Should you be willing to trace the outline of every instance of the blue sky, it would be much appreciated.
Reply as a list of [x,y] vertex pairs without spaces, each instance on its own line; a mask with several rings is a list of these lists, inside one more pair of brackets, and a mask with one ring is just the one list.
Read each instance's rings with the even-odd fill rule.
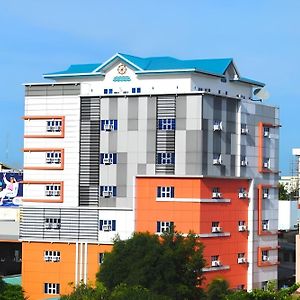
[[183,59],[202,58],[233,57],[242,76],[252,78],[266,83],[271,96],[266,102],[280,107],[281,122],[280,168],[284,176],[290,173],[292,160],[291,149],[300,146],[299,123],[300,101],[300,90],[297,76],[300,68],[300,20],[299,16],[300,0],[281,1],[277,0],[188,0],[184,1],[172,0],[160,0],[142,1],[133,0],[121,1],[87,0],[83,1],[65,0],[38,1],[34,0],[18,1],[1,1],[0,20],[0,99],[1,115],[0,144],[0,161],[22,168],[23,128],[22,118],[23,114],[24,90],[22,84],[26,82],[41,82],[43,73],[62,70],[72,63],[95,63],[104,61],[117,52],[121,52],[139,56],[167,55]]

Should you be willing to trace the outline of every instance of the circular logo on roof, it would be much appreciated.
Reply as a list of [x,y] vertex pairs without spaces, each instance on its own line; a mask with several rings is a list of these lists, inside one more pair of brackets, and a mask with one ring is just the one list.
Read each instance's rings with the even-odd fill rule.
[[125,65],[121,64],[119,65],[117,71],[118,69],[118,73],[122,75],[126,73],[127,69],[127,67]]

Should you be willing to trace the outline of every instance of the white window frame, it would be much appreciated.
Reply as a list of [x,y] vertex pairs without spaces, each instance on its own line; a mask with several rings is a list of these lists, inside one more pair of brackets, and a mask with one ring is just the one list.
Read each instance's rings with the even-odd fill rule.
[[49,152],[46,152],[46,163],[49,164],[60,164],[61,162],[61,152],[59,151],[53,151]]
[[171,221],[160,221],[160,232],[158,233],[170,232],[171,228],[171,227],[173,224],[173,222]]
[[170,118],[165,118],[167,119],[161,119],[162,124],[161,125],[161,129],[159,130],[175,130],[172,128],[172,124],[174,119]]
[[216,131],[222,131],[223,129],[222,121],[220,120],[214,120],[213,126],[213,130]]
[[161,198],[172,198],[172,188],[173,188],[175,187],[167,186],[168,187],[162,186],[161,189]]
[[61,219],[56,217],[46,217],[45,220],[45,229],[60,229],[61,227]]
[[62,124],[62,120],[58,119],[55,119],[51,120],[47,120],[46,122],[47,126],[46,131],[49,132],[61,132]]
[[161,164],[166,165],[172,164],[172,154],[174,153],[161,153]]
[[60,286],[60,284],[58,283],[44,283],[44,289],[46,294],[59,294]]
[[115,130],[114,123],[115,120],[113,119],[109,119],[107,120],[103,120],[103,130],[106,131],[111,131]]
[[49,262],[60,262],[60,251],[52,250],[47,250],[45,251],[44,252],[44,261]]
[[45,186],[45,196],[48,197],[57,197],[61,196],[61,188],[60,184],[50,184]]
[[268,231],[270,226],[269,221],[268,219],[264,219],[263,221],[262,219],[262,231]]
[[[269,254],[269,250],[262,250],[261,253],[261,257],[263,262],[269,261],[270,257]],[[266,257],[267,257],[267,259],[263,259]]]

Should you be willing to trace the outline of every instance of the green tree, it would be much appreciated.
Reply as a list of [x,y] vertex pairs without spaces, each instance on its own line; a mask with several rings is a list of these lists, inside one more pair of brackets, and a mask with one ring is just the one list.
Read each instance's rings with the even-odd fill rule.
[[125,283],[129,286],[141,286],[148,289],[152,292],[161,295],[167,296],[173,299],[200,299],[203,295],[203,291],[198,287],[202,284],[203,276],[202,269],[205,264],[203,257],[203,247],[199,240],[195,235],[191,233],[186,237],[174,231],[159,236],[148,233],[135,233],[130,239],[123,241],[118,238],[115,241],[114,246],[111,252],[106,254],[100,270],[96,278],[111,290],[121,283]]
[[290,198],[289,194],[285,188],[285,186],[283,184],[279,183],[278,186],[278,194],[279,200],[289,200]]
[[207,299],[210,300],[222,300],[226,298],[224,297],[230,293],[229,286],[228,282],[222,278],[215,278],[209,285],[207,291]]
[[60,300],[107,300],[109,299],[107,290],[102,283],[97,283],[95,288],[90,285],[85,285],[87,284],[82,283],[74,288],[73,292],[69,295],[65,295],[61,296]]
[[6,284],[0,277],[0,300],[26,300],[26,297],[25,297],[21,286],[16,285]]

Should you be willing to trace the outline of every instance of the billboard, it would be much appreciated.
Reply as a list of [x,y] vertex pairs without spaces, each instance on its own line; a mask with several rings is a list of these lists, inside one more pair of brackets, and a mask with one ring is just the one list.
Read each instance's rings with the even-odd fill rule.
[[22,203],[23,191],[23,186],[22,182],[23,178],[23,174],[21,172],[9,171],[5,171],[0,172],[0,207],[17,207]]

